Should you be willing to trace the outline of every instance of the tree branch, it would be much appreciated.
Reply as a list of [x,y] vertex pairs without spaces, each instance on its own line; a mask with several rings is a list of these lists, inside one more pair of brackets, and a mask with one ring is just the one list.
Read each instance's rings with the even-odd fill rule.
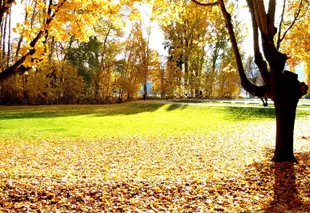
[[268,20],[263,0],[254,0],[256,3],[257,4],[257,8],[255,9],[257,13],[256,15],[258,15],[261,20],[262,27],[261,28],[262,32],[266,33],[264,34],[269,34],[269,29]]
[[269,73],[267,68],[267,64],[263,59],[261,51],[260,53],[259,43],[258,24],[257,26],[256,19],[254,9],[253,0],[247,0],[247,2],[250,12],[252,21],[253,37],[253,43],[255,59],[255,63],[259,69],[260,72],[265,84],[268,84],[269,80]]
[[260,18],[259,19],[259,15],[260,14],[256,13],[257,3],[256,5],[255,0],[251,0],[253,15],[254,13],[253,17],[255,17],[255,20],[253,20],[257,23],[256,24],[260,30],[262,28],[262,24]]
[[279,50],[281,41],[281,37],[282,25],[284,20],[285,8],[286,4],[286,0],[284,0],[283,5],[281,16],[280,22],[279,23],[278,32],[277,43],[277,47],[276,45],[277,50]]
[[190,0],[193,2],[198,5],[203,6],[213,6],[218,5],[218,1],[210,3],[201,3],[200,1],[196,0]]
[[253,0],[254,2],[253,7],[254,5],[254,9],[256,21],[260,29],[264,34],[268,35],[268,26],[267,17],[264,5],[264,2],[261,0]]
[[223,15],[225,19],[225,23],[228,30],[231,43],[236,62],[239,75],[241,80],[241,84],[245,90],[259,97],[264,97],[266,92],[266,87],[264,86],[257,86],[251,83],[248,79],[245,74],[245,71],[242,62],[241,56],[238,47],[236,39],[231,21],[231,16],[227,11],[224,3],[223,0],[219,0],[219,4]]
[[276,28],[274,26],[275,15],[276,7],[276,0],[271,0],[269,1],[268,14],[268,23],[269,33],[273,35],[277,34],[276,33]]

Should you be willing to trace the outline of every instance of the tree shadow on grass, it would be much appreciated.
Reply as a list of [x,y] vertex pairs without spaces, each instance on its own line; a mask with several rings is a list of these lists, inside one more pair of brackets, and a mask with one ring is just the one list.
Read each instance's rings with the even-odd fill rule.
[[231,116],[230,118],[238,120],[247,120],[250,118],[275,118],[275,112],[274,108],[263,108],[245,107],[226,107],[225,109],[229,114]]
[[[308,178],[310,174],[310,152],[305,153],[296,153],[295,155],[299,162],[298,164],[289,162],[277,163],[264,162],[260,163],[254,163],[248,166],[251,167],[255,167],[257,171],[258,177],[254,184],[250,178],[249,180],[250,186],[259,183],[260,189],[265,190],[272,190],[273,198],[262,212],[268,213],[281,212],[307,212],[310,208],[310,202],[308,201],[310,198],[310,192],[309,185],[310,183]],[[273,149],[266,149],[266,156],[271,157],[273,153]],[[272,184],[271,188],[269,186]]]
[[85,114],[86,113],[74,112],[76,111],[68,112],[58,112],[48,111],[44,112],[35,111],[31,112],[22,112],[14,113],[10,114],[10,113],[0,115],[0,120],[4,120],[19,119],[24,119],[39,118],[43,119],[48,118],[67,117],[72,116],[77,116]]
[[186,100],[172,100],[172,102],[183,103],[206,103],[207,101],[203,99],[202,100],[196,99],[188,99]]
[[[266,108],[246,107],[226,107],[225,110],[232,116],[228,117],[231,119],[240,120],[247,120],[250,118],[274,118],[275,120],[275,109],[273,108]],[[297,110],[296,114],[296,118],[301,117],[305,117],[310,115],[310,111],[304,110]]]
[[170,104],[166,110],[167,111],[171,111],[179,109],[182,110],[188,107],[188,105],[184,104],[171,104],[171,106]]
[[[139,103],[132,102],[128,103],[117,104],[103,105],[61,105],[39,106],[23,107],[25,106],[15,107],[14,110],[8,109],[7,111],[3,110],[0,114],[0,120],[20,119],[39,118],[54,118],[61,117],[78,116],[85,115],[106,116],[129,115],[137,114],[147,112],[154,112],[164,105],[163,104],[157,103]],[[173,110],[177,108],[172,107],[168,110]]]

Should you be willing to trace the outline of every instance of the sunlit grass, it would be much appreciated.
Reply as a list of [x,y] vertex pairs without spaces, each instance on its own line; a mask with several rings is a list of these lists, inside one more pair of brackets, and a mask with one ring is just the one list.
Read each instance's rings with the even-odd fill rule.
[[112,105],[70,105],[42,106],[24,106],[0,107],[0,138],[34,138],[38,137],[49,138],[53,137],[70,138],[118,137],[127,136],[147,136],[178,135],[197,133],[198,134],[207,134],[221,128],[229,129],[237,122],[245,120],[249,122],[259,119],[268,119],[272,118],[274,113],[272,109],[255,109],[224,107],[201,107],[173,104],[139,103],[128,103]]

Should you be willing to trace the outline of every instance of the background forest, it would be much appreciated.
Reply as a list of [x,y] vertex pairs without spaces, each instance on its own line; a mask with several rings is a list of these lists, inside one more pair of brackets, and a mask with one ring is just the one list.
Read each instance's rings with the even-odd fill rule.
[[[173,2],[145,4],[131,4],[103,3],[94,10],[95,6],[87,3],[70,3],[63,0],[63,4],[47,1],[24,0],[9,8],[9,12],[4,15],[4,20],[1,24],[0,45],[1,72],[8,69],[23,59],[18,73],[0,81],[0,104],[7,104],[105,103],[119,102],[140,98],[234,98],[239,96],[241,87],[224,21],[218,7],[203,8],[187,0],[178,1],[178,6]],[[292,69],[301,63],[306,70],[310,64],[309,47],[310,35],[309,24],[310,16],[307,10],[309,5],[305,3],[299,4],[286,0],[284,4],[288,12],[282,14],[280,22],[283,26],[282,39],[287,38],[281,48],[292,54],[288,66]],[[242,19],[240,12],[242,5],[231,4],[228,9],[236,17],[234,25],[239,46],[243,49],[242,57],[245,64],[248,78],[258,85],[262,82],[254,63],[254,59],[246,49],[249,38],[246,21]],[[164,37],[162,53],[152,46],[154,30],[159,31]],[[154,24],[160,27],[154,29]]]

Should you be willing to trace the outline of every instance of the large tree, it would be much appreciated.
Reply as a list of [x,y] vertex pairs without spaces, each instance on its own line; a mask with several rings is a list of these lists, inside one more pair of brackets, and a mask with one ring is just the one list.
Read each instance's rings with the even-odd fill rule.
[[[296,161],[293,151],[293,137],[296,109],[298,101],[308,91],[308,87],[304,82],[299,82],[295,73],[284,70],[286,62],[288,58],[286,54],[279,51],[279,44],[281,40],[276,41],[275,36],[278,32],[275,23],[276,0],[269,0],[268,5],[268,10],[265,9],[265,4],[264,0],[246,0],[251,14],[253,35],[253,43],[255,62],[260,72],[264,82],[263,86],[254,85],[246,76],[244,66],[243,66],[232,23],[230,14],[227,10],[224,0],[220,0],[217,2],[205,3],[195,0],[192,1],[202,6],[212,6],[219,5],[223,15],[229,33],[230,39],[242,85],[245,90],[259,97],[268,97],[274,101],[276,116],[276,145],[273,160],[277,162],[290,161]],[[262,49],[259,45],[259,39],[261,39]]]

